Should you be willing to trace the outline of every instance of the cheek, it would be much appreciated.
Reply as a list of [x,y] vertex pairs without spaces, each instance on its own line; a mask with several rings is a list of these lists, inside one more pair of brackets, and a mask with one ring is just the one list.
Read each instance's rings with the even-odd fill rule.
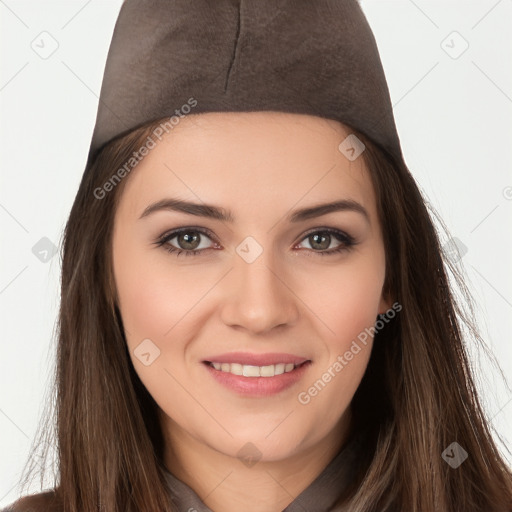
[[172,300],[157,272],[135,252],[131,252],[125,256],[114,257],[115,277],[120,309],[129,344],[137,342],[138,338],[158,338],[170,327],[169,323],[171,319],[163,313],[166,303]]
[[298,401],[310,417],[321,415],[324,422],[319,429],[326,429],[334,424],[348,406],[362,379],[370,357],[373,343],[373,328],[376,322],[385,274],[384,261],[377,258],[363,258],[353,265],[341,266],[334,272],[318,273],[315,279],[315,294],[310,291],[308,305],[320,319],[321,323],[329,328],[322,327],[324,354],[299,392]]
[[316,270],[313,281],[310,276],[301,280],[302,291],[298,295],[307,298],[307,305],[323,325],[322,332],[326,333],[324,340],[330,350],[344,350],[353,338],[370,326],[374,325],[377,318],[385,275],[385,262],[384,257],[379,255],[379,250],[372,254],[364,254],[336,267],[327,267]]
[[204,292],[199,279],[191,279],[191,272],[181,271],[174,265],[169,264],[164,249],[130,247],[121,241],[114,246],[114,273],[119,301],[119,306],[122,316],[129,343],[136,343],[139,338],[153,338],[161,341],[187,313],[198,300]]
[[[130,247],[121,240],[114,247],[113,260],[119,307],[123,321],[124,330],[131,360],[138,377],[162,409],[179,413],[174,415],[180,419],[179,411],[190,409],[190,397],[183,388],[183,384],[189,389],[187,371],[184,363],[188,323],[193,316],[193,306],[205,292],[198,281],[191,279],[191,273],[176,271],[176,267],[169,265],[164,250],[141,250],[136,247]],[[148,352],[150,357],[144,358]]]

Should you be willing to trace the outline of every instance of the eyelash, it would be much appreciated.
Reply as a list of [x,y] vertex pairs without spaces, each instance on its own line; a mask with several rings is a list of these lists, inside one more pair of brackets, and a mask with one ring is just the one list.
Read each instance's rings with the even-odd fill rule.
[[[195,250],[191,250],[179,249],[169,244],[168,242],[182,233],[199,233],[208,237],[214,240],[213,232],[203,228],[197,228],[187,227],[170,232],[161,236],[155,243],[158,247],[162,247],[167,251],[179,257],[182,253],[186,256],[197,256],[213,248]],[[299,243],[303,241],[310,236],[314,234],[325,234],[334,235],[341,243],[337,248],[323,251],[316,251],[312,249],[307,249],[308,253],[311,251],[321,256],[325,256],[337,254],[346,251],[351,251],[357,243],[353,237],[341,231],[330,228],[317,228],[314,230],[310,231],[303,236]]]

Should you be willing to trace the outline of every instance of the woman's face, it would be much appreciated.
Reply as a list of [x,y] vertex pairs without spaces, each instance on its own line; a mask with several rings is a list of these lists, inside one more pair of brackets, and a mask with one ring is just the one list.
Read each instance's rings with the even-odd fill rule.
[[[284,459],[321,442],[348,421],[350,403],[367,366],[373,340],[367,330],[390,305],[382,295],[385,272],[385,256],[373,188],[362,158],[349,159],[338,147],[351,132],[337,122],[311,116],[269,112],[211,113],[184,117],[174,129],[153,147],[126,179],[116,215],[113,242],[113,261],[118,300],[131,359],[141,380],[160,407],[167,432],[181,432],[216,451],[236,458],[244,446],[256,451],[263,461]],[[316,207],[345,200],[344,207],[314,211]],[[298,368],[278,374],[303,361],[307,362]],[[207,362],[222,364],[217,370]]]

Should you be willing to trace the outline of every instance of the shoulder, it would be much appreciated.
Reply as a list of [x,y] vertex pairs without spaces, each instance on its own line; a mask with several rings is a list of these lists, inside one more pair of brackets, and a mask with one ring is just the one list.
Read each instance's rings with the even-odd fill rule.
[[61,504],[53,490],[25,496],[6,507],[1,509],[0,512],[62,512]]

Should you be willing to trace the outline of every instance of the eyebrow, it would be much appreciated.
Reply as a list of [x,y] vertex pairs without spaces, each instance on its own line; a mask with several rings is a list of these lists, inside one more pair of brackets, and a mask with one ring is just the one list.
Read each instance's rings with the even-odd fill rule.
[[[166,198],[149,205],[141,214],[140,219],[144,218],[157,211],[176,211],[200,217],[205,217],[227,222],[233,223],[235,218],[230,211],[213,205],[204,204],[200,204],[173,198]],[[369,224],[370,222],[369,214],[366,209],[359,203],[351,199],[344,199],[328,203],[320,204],[296,210],[287,215],[286,219],[290,222],[295,223],[331,213],[341,211],[350,211],[358,213],[362,215]]]

